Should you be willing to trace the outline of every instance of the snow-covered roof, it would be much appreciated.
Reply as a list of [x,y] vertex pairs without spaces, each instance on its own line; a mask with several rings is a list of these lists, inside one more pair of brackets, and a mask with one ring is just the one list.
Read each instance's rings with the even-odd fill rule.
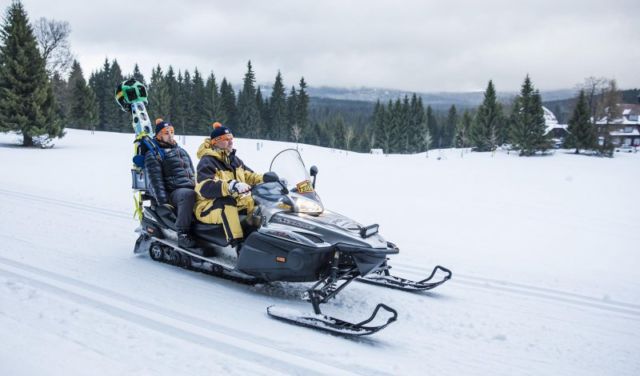
[[608,133],[612,136],[640,136],[640,131],[636,128],[635,128],[630,132],[619,131],[615,131]]
[[545,124],[548,126],[553,124],[557,124],[558,123],[557,119],[553,113],[547,108],[543,106],[544,116],[545,120]]
[[597,121],[596,124],[612,124],[635,125],[640,125],[640,105],[636,104],[619,104],[617,105],[621,110],[622,116],[618,118],[611,121],[604,117]]

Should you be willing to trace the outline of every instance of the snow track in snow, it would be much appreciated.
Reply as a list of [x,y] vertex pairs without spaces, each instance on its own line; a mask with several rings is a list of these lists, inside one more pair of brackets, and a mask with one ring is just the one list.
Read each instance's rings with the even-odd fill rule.
[[[448,283],[461,284],[476,288],[506,292],[526,297],[531,297],[554,301],[589,308],[594,308],[628,316],[633,319],[640,321],[640,305],[610,300],[605,300],[569,292],[547,288],[493,279],[455,273],[453,277]],[[416,275],[428,269],[400,263],[396,263],[392,261],[393,269],[403,271]]]
[[0,257],[0,273],[7,275],[49,292],[83,305],[89,306],[109,315],[175,338],[206,347],[227,356],[235,358],[239,362],[248,363],[252,369],[259,365],[263,373],[299,374],[312,375],[319,374],[350,375],[354,373],[274,348],[267,338],[262,338],[214,323],[165,308],[154,304],[137,301],[122,294],[54,273],[33,267],[19,262]]
[[[594,308],[628,316],[640,321],[640,305],[607,299],[607,300],[559,290],[494,279],[462,274],[456,272],[453,279],[446,283],[461,284],[475,288],[505,292],[526,297],[538,298],[588,308]],[[79,204],[69,201],[13,191],[0,188],[0,194],[26,200],[59,206],[76,210],[130,220],[132,217],[121,211],[112,210],[95,206]],[[397,262],[392,259],[390,263],[395,271],[407,272],[419,278],[421,273],[425,273],[428,267],[421,268],[417,266]]]

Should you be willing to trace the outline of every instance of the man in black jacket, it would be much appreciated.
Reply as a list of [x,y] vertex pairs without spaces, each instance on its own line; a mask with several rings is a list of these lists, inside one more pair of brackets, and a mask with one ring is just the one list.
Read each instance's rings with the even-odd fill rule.
[[195,171],[191,160],[187,152],[178,145],[174,138],[174,128],[171,123],[156,119],[156,136],[154,141],[158,146],[158,151],[150,150],[145,153],[145,167],[151,188],[158,204],[172,210],[177,207],[176,227],[178,235],[178,246],[183,247],[192,247],[196,244],[189,234],[193,216],[193,210],[196,197],[195,188]]

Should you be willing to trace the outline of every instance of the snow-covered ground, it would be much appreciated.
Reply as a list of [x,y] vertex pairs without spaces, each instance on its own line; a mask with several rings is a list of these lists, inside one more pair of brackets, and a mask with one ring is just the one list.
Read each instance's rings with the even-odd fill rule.
[[[402,252],[391,260],[396,274],[421,280],[438,263],[453,270],[453,279],[433,292],[414,294],[354,283],[323,308],[326,313],[359,322],[381,301],[399,310],[399,321],[370,337],[352,340],[290,325],[268,318],[265,308],[273,303],[310,311],[310,305],[296,298],[307,285],[293,284],[246,286],[151,261],[148,256],[137,257],[131,252],[136,238],[130,182],[131,135],[70,130],[51,150],[24,149],[15,145],[18,136],[0,133],[0,375],[177,375],[245,374],[538,375],[639,375],[640,369],[640,213],[637,203],[640,184],[640,154],[618,154],[610,160],[557,151],[553,156],[526,158],[503,154],[444,152],[406,156],[365,155],[302,145],[303,159],[319,168],[317,188],[326,207],[366,224],[379,223],[382,235],[400,246]],[[266,171],[273,155],[290,144],[264,141],[259,151],[255,140],[236,140],[241,158],[256,171]],[[194,159],[201,137],[187,137],[186,148]]]

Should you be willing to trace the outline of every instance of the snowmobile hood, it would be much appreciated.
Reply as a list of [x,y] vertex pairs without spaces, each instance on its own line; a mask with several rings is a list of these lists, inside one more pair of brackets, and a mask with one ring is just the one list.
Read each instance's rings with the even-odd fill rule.
[[212,156],[218,160],[228,162],[231,154],[235,153],[235,149],[230,153],[223,149],[213,148],[211,145],[209,136],[207,137],[199,147],[197,153],[198,159],[202,159],[205,156]]

